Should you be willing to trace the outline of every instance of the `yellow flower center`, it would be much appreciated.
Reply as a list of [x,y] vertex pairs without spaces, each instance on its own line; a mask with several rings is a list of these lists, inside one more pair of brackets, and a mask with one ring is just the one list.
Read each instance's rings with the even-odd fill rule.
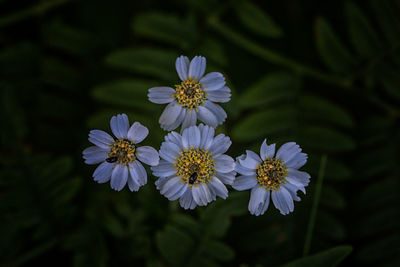
[[256,178],[260,186],[264,186],[265,189],[278,190],[278,192],[281,185],[287,183],[285,178],[288,173],[288,167],[284,166],[282,161],[276,158],[268,158],[258,165],[256,172]]
[[185,149],[175,161],[174,165],[178,176],[180,176],[183,183],[188,183],[189,186],[197,186],[201,183],[205,184],[211,180],[215,174],[215,165],[214,160],[209,152],[201,149],[195,149],[191,148],[189,149]]
[[204,90],[202,90],[201,85],[198,81],[199,80],[195,79],[189,78],[188,80],[181,82],[181,84],[175,86],[175,93],[173,96],[182,107],[185,107],[190,109],[196,109],[199,105],[203,105],[204,104],[204,100],[206,100],[206,94]]
[[115,162],[121,164],[127,164],[135,160],[135,154],[136,148],[133,142],[129,140],[125,139],[119,139],[112,144],[110,152],[108,154],[108,158],[105,160],[110,163],[114,163]]

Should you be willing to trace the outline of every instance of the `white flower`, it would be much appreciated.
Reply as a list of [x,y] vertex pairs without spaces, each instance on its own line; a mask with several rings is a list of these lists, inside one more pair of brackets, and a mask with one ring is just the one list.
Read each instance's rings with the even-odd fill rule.
[[182,135],[175,132],[169,133],[162,144],[160,150],[160,157],[162,158],[159,165],[151,168],[154,175],[160,177],[156,182],[157,189],[166,197],[171,201],[179,199],[180,205],[185,209],[194,209],[197,205],[204,206],[215,199],[218,196],[224,199],[228,196],[228,191],[224,184],[232,184],[236,173],[234,170],[235,164],[234,160],[230,156],[223,154],[227,151],[231,144],[230,138],[222,134],[214,137],[214,128],[201,124],[198,126],[192,126],[183,130]]
[[121,191],[127,182],[130,191],[138,191],[140,187],[147,183],[147,173],[140,161],[151,166],[156,166],[159,162],[159,156],[157,151],[153,148],[149,146],[137,146],[137,144],[144,140],[149,132],[147,128],[136,121],[130,128],[129,120],[126,114],[120,114],[111,118],[110,124],[112,132],[117,138],[116,140],[106,132],[99,130],[92,130],[89,134],[89,141],[95,145],[88,148],[83,151],[83,156],[86,164],[96,164],[101,163],[96,169],[93,174],[94,180],[100,183],[105,183],[111,180],[111,188],[117,191]]
[[280,147],[275,156],[275,144],[267,145],[265,139],[260,150],[260,156],[252,151],[247,150],[246,155],[242,155],[237,158],[235,170],[241,175],[236,178],[233,184],[233,188],[237,190],[246,190],[251,189],[251,195],[248,207],[251,214],[258,216],[264,214],[268,207],[271,198],[276,208],[280,210],[281,214],[286,215],[294,210],[294,205],[293,200],[300,201],[300,199],[297,195],[297,191],[300,190],[305,194],[305,187],[309,184],[310,174],[297,170],[307,162],[307,154],[301,152],[301,148],[294,142],[286,143]]
[[204,75],[206,66],[206,59],[201,56],[197,56],[192,59],[190,63],[188,58],[184,56],[179,56],[176,61],[176,70],[182,82],[174,87],[176,88],[166,87],[154,87],[149,89],[148,97],[151,102],[159,104],[168,104],[158,121],[164,130],[170,131],[175,129],[182,125],[182,130],[191,126],[196,125],[197,119],[214,128],[223,123],[227,117],[226,113],[221,106],[212,102],[228,102],[230,99],[230,89],[225,84],[225,78],[220,72],[212,72]]

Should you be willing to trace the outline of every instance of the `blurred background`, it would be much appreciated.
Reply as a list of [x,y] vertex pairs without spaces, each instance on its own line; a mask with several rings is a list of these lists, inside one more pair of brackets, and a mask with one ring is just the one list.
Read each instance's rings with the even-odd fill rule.
[[[331,266],[337,265],[380,266],[400,266],[399,194],[400,104],[400,0],[344,1],[291,0],[273,1],[220,0],[154,1],[0,0],[0,116],[1,120],[0,185],[0,261],[3,266],[199,266]],[[157,123],[164,106],[150,103],[147,99],[147,88],[160,85],[173,85],[179,82],[174,66],[175,58],[182,54],[189,56],[202,55],[207,58],[207,72],[219,71],[224,74],[232,91],[232,100],[222,106],[228,111],[228,121],[217,129],[229,135],[234,143],[227,153],[235,158],[247,149],[258,150],[264,138],[277,143],[296,141],[310,157],[304,169],[312,175],[311,183],[291,214],[282,217],[272,204],[262,217],[251,216],[247,210],[249,191],[235,193],[230,187],[230,197],[190,211],[183,210],[176,201],[171,203],[154,188],[155,177],[149,175],[149,183],[138,192],[132,193],[126,188],[120,192],[113,191],[108,184],[97,184],[91,177],[95,167],[84,165],[81,153],[88,146],[87,135],[91,128],[109,131],[109,119],[116,113],[128,113],[131,122],[139,121],[151,130],[144,144],[159,148],[165,134]],[[321,157],[328,161],[321,166]]]

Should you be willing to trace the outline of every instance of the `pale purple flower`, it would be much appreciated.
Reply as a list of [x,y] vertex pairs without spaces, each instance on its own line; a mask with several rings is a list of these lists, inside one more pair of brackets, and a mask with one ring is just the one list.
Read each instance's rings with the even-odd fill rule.
[[234,160],[229,156],[225,154],[231,144],[230,138],[222,134],[220,134],[214,137],[214,128],[201,124],[198,126],[192,126],[183,130],[182,135],[178,133],[174,132],[169,133],[162,144],[159,152],[161,159],[159,165],[152,167],[153,175],[160,177],[156,182],[157,189],[159,189],[160,193],[172,201],[179,199],[180,205],[185,209],[193,209],[197,206],[205,206],[212,201],[218,196],[224,199],[228,196],[228,190],[224,184],[232,185],[236,173],[234,170],[235,164]]
[[197,119],[215,128],[224,122],[227,116],[222,107],[214,102],[220,102],[222,103],[230,101],[231,91],[225,84],[225,78],[220,72],[212,72],[204,75],[206,67],[206,59],[201,56],[195,56],[191,61],[185,56],[181,56],[177,58],[175,66],[179,77],[181,81],[175,88],[169,87],[154,87],[149,89],[148,97],[151,102],[159,104],[168,104],[158,121],[164,130],[170,131],[175,129],[182,125],[182,130],[191,126],[196,125]]
[[240,191],[251,189],[251,194],[248,206],[250,213],[257,216],[264,214],[268,207],[271,198],[274,205],[284,216],[294,210],[294,201],[301,201],[296,192],[299,190],[305,194],[305,187],[309,184],[310,174],[297,170],[307,162],[307,154],[301,152],[301,148],[294,142],[285,143],[275,154],[275,144],[267,145],[265,139],[260,150],[260,155],[248,150],[244,154],[237,158],[235,170],[240,174],[235,180],[233,184],[233,188]]
[[153,148],[149,146],[138,146],[138,144],[146,138],[149,132],[146,127],[137,122],[130,126],[128,118],[126,114],[120,114],[111,118],[110,124],[112,132],[116,138],[101,130],[92,130],[89,134],[89,141],[95,145],[88,148],[83,151],[83,156],[86,164],[97,164],[101,163],[96,169],[93,174],[93,179],[99,183],[105,183],[111,180],[111,188],[119,192],[127,183],[130,191],[138,191],[140,187],[147,183],[147,173],[141,162],[153,166],[159,165],[159,156],[157,151]]

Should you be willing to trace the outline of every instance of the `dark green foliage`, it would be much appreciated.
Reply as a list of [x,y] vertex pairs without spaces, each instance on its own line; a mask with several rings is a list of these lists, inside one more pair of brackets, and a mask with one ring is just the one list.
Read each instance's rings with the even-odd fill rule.
[[[335,266],[339,264],[370,266],[399,266],[399,221],[400,81],[400,4],[394,0],[348,1],[266,1],[149,1],[61,1],[26,1],[0,1],[0,111],[1,133],[0,172],[0,266],[133,266]],[[96,128],[109,131],[109,120],[113,114],[125,112],[132,121],[139,121],[150,129],[150,134],[143,144],[159,147],[166,133],[159,128],[158,119],[164,107],[147,101],[147,89],[153,86],[173,86],[179,82],[174,66],[176,57],[182,54],[189,56],[202,55],[207,57],[207,72],[219,71],[224,74],[232,91],[232,101],[222,104],[228,115],[228,120],[216,130],[228,134],[234,142],[228,153],[235,158],[248,149],[258,151],[263,139],[280,144],[295,140],[310,157],[304,169],[313,177],[305,195],[299,191],[302,202],[296,202],[294,213],[282,217],[272,204],[264,216],[254,217],[247,212],[249,193],[231,191],[227,200],[219,199],[208,206],[186,211],[159,194],[154,185],[155,178],[148,167],[149,183],[134,194],[126,188],[121,192],[113,192],[108,184],[97,184],[91,177],[95,167],[84,165],[81,150],[90,145],[87,139],[88,130]],[[311,244],[310,255],[302,255],[322,154],[328,157]]]

